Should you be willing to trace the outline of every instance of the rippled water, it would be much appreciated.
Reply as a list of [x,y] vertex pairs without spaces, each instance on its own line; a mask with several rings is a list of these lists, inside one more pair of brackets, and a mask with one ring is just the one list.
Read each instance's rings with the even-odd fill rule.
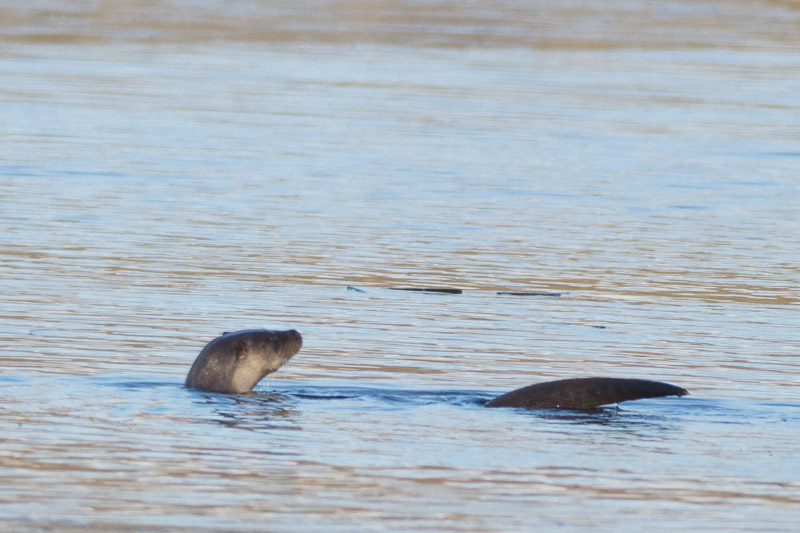
[[[793,531],[800,516],[798,309],[800,302],[800,180],[797,13],[795,4],[778,2],[533,3],[422,3],[319,2],[303,5],[206,2],[187,8],[181,2],[129,3],[115,10],[97,2],[49,3],[0,8],[0,340],[0,530],[246,531],[373,530],[457,531],[593,530]],[[262,326],[302,330],[305,346],[289,365],[263,381],[249,397],[186,391],[181,383],[200,348],[223,331]],[[550,379],[593,375],[651,378],[689,388],[691,396],[635,402],[593,413],[485,409],[482,402],[514,388]],[[390,291],[389,287],[455,287],[462,295]],[[557,293],[561,296],[512,296],[497,292]]]

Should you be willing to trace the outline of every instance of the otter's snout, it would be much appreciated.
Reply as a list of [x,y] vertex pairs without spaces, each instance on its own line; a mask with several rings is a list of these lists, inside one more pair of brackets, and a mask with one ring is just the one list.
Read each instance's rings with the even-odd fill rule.
[[296,329],[282,331],[277,333],[274,344],[277,348],[283,346],[290,347],[294,353],[298,352],[302,346],[302,336]]
[[291,329],[293,330],[288,330],[287,329],[286,334],[292,338],[294,338],[301,346],[302,344],[302,335],[297,330]]

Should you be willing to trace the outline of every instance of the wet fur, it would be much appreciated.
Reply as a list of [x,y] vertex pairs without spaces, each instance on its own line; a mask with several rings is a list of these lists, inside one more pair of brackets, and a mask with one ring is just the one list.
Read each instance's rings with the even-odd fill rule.
[[198,356],[188,374],[185,383],[186,387],[214,392],[229,393],[248,393],[264,377],[284,365],[302,347],[302,337],[297,331],[245,330],[231,333],[226,333],[208,343]]
[[487,403],[486,407],[512,407],[534,409],[565,409],[582,410],[595,409],[601,406],[639,399],[668,396],[683,396],[689,393],[685,389],[666,383],[638,379],[600,378],[589,378],[567,379],[536,384],[512,391],[494,399]]

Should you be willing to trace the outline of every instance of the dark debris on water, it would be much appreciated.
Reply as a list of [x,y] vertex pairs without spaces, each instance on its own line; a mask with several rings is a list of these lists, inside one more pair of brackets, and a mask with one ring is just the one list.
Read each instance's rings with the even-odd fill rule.
[[[405,291],[444,294],[453,294],[455,295],[464,293],[462,289],[445,287],[385,287],[385,289],[399,291]],[[497,295],[537,297],[559,297],[567,293],[553,292],[527,292],[505,291],[496,291]],[[352,286],[347,286],[347,290],[362,293],[367,292],[367,290]]]

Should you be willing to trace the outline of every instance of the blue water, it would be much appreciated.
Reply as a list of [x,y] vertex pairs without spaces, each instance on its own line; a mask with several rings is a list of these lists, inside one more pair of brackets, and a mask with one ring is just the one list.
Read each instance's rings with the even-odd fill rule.
[[[127,27],[115,13],[80,6],[56,36],[40,8],[5,8],[0,73],[0,284],[0,530],[246,531],[373,530],[455,531],[594,530],[793,531],[800,515],[798,308],[800,304],[797,49],[781,37],[794,12],[750,1],[735,7],[775,31],[762,35],[727,18],[692,41],[692,27],[641,34],[618,2],[601,9],[623,26],[601,29],[584,5],[570,15],[542,3],[541,20],[553,23],[542,35],[517,31],[531,19],[516,16],[513,1],[487,13],[468,3],[442,20],[439,3],[364,24],[387,29],[386,39],[351,33],[333,10],[281,21],[304,20],[306,31],[244,36],[207,1],[196,15],[218,39],[198,39],[152,5]],[[253,327],[299,328],[304,349],[247,397],[183,390],[184,376],[204,344],[223,332]],[[592,375],[657,379],[689,388],[691,396],[631,402],[590,413],[483,408],[487,399],[533,382]],[[714,6],[662,1],[636,15],[663,21]],[[390,287],[454,287],[462,295],[391,291]],[[504,296],[497,292],[559,293],[554,296]]]

